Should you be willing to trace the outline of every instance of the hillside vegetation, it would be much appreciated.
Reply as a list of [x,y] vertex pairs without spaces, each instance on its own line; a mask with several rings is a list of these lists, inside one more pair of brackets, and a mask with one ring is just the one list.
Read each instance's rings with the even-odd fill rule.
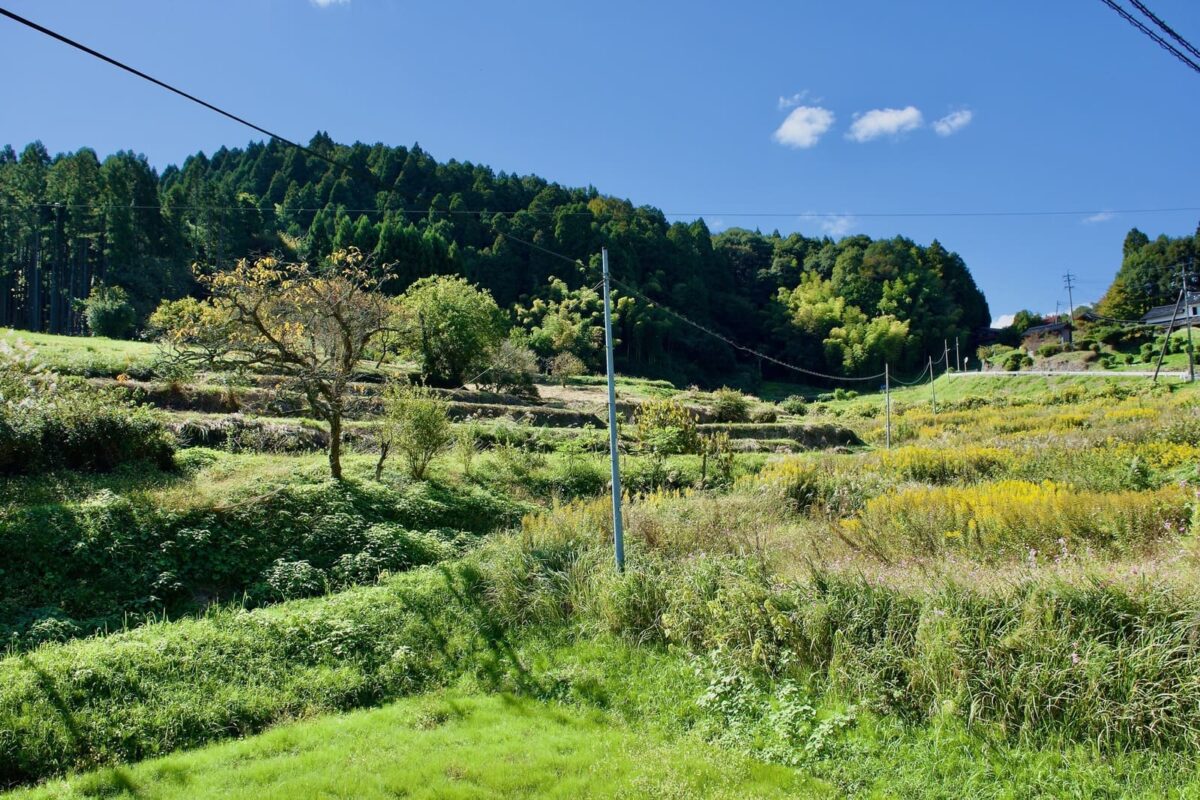
[[[239,413],[174,409],[169,401],[222,383],[218,372],[173,389],[99,376],[116,415],[142,415],[168,438],[170,465],[134,454],[106,469],[51,468],[33,475],[0,475],[0,609],[10,652],[0,666],[0,784],[48,782],[31,796],[237,796],[261,792],[264,779],[302,793],[349,785],[338,767],[354,759],[356,790],[558,797],[570,787],[603,796],[671,794],[710,796],[1187,796],[1197,790],[1190,765],[1200,748],[1196,533],[1200,532],[1200,400],[1189,384],[1097,376],[991,378],[950,375],[891,394],[891,449],[882,395],[769,384],[771,399],[628,378],[619,383],[628,570],[613,570],[605,430],[562,413],[600,416],[606,392],[589,377],[539,382],[536,397],[446,390],[459,406],[499,410],[449,421],[452,438],[420,479],[396,459],[375,470],[384,429],[379,383],[363,382],[349,411],[344,480],[330,481],[315,423],[255,412],[238,386]],[[20,363],[20,385],[40,385],[51,366],[74,371],[90,354],[122,349],[97,340],[43,337]],[[53,403],[28,407],[58,421]]]
[[275,141],[193,156],[158,173],[141,157],[125,150],[102,158],[89,148],[52,156],[40,143],[0,149],[0,325],[42,332],[130,335],[162,301],[200,292],[190,266],[206,271],[230,268],[239,257],[276,252],[314,262],[352,246],[400,269],[385,288],[394,295],[425,276],[455,274],[488,291],[542,360],[568,352],[593,371],[602,365],[599,251],[609,248],[616,287],[617,360],[622,371],[705,385],[745,383],[758,377],[758,363],[737,360],[734,350],[667,314],[656,303],[665,304],[726,335],[774,356],[840,374],[871,374],[888,359],[896,370],[917,367],[946,339],[961,338],[965,347],[976,330],[989,325],[989,309],[962,259],[936,241],[923,246],[903,237],[874,241],[864,235],[832,240],[735,229],[713,234],[702,221],[669,221],[662,211],[602,194],[594,188],[568,188],[536,176],[517,176],[468,162],[436,160],[418,146],[342,145],[319,133],[308,146],[324,157],[350,165],[348,170]]

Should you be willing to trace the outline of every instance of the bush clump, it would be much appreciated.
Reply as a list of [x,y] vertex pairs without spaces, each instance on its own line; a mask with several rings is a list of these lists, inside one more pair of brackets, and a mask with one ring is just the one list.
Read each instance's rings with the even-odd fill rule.
[[82,501],[18,507],[0,516],[0,643],[23,648],[46,639],[37,631],[48,617],[71,623],[80,636],[166,614],[175,618],[220,600],[236,600],[252,605],[337,589],[450,557],[482,534],[517,520],[526,507],[478,488],[452,489],[430,484],[414,484],[398,488],[367,482],[330,482],[255,486],[221,506],[180,511],[159,507],[153,497],[123,496],[103,490]]
[[751,422],[758,424],[772,424],[778,421],[778,415],[774,408],[759,408],[754,411],[751,416]]
[[808,410],[808,404],[805,398],[798,395],[791,395],[785,399],[779,404],[786,413],[798,416],[802,416],[806,414]]
[[133,331],[136,317],[135,310],[125,290],[119,286],[96,285],[83,303],[84,314],[89,332],[94,336],[118,339],[128,338]]
[[166,470],[173,468],[174,441],[167,430],[162,413],[136,404],[121,392],[97,390],[81,379],[57,376],[39,364],[28,349],[0,343],[0,474],[34,474],[59,469],[106,472],[128,463],[146,461]]
[[749,413],[749,400],[746,395],[739,391],[727,388],[723,388],[713,393],[712,410],[714,422],[735,423],[748,422],[750,418]]

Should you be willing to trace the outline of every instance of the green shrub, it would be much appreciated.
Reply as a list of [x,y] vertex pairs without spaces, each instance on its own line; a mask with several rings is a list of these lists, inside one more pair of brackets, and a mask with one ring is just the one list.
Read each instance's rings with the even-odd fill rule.
[[558,380],[562,386],[566,386],[569,380],[585,374],[587,370],[585,363],[576,354],[569,352],[560,352],[550,359],[548,365],[548,373]]
[[1039,357],[1046,358],[1064,352],[1064,347],[1062,344],[1054,343],[1047,343],[1038,347],[1036,352]]
[[778,421],[778,413],[772,408],[761,408],[755,410],[751,415],[751,422],[759,424],[772,424]]
[[104,472],[132,462],[147,461],[166,469],[171,468],[174,445],[160,413],[135,404],[119,391],[99,391],[82,379],[61,377],[46,369],[28,347],[0,342],[0,475],[21,473],[32,474],[57,469]]
[[135,310],[129,300],[127,292],[121,286],[105,286],[99,284],[93,287],[87,299],[83,301],[84,313],[88,329],[91,335],[117,339],[128,338],[132,332],[135,321]]
[[740,423],[749,421],[749,399],[741,392],[733,389],[723,388],[713,393],[712,411],[716,422]]
[[808,405],[806,400],[802,397],[798,395],[791,395],[783,400],[780,404],[781,407],[786,413],[798,416],[802,416],[806,414],[808,410]]
[[634,433],[642,449],[658,457],[677,454],[698,452],[699,446],[696,417],[676,399],[656,399],[644,403],[638,407],[635,417]]
[[490,365],[487,372],[480,378],[479,383],[505,393],[536,396],[535,379],[538,373],[537,355],[520,340],[511,337],[502,341],[489,352],[487,359]]
[[219,507],[175,511],[158,507],[153,498],[100,492],[80,502],[14,507],[0,517],[0,641],[24,648],[40,641],[39,627],[47,617],[71,622],[82,635],[166,613],[173,617],[192,612],[210,600],[240,600],[252,605],[337,588],[448,558],[480,534],[516,522],[526,507],[479,488],[455,489],[422,483],[398,489],[374,483],[340,482],[254,486]]
[[412,479],[422,480],[432,460],[449,447],[453,439],[453,432],[449,417],[449,403],[426,387],[392,384],[384,392],[384,422],[380,439],[381,453],[376,469],[377,480],[389,451],[394,448],[404,460]]

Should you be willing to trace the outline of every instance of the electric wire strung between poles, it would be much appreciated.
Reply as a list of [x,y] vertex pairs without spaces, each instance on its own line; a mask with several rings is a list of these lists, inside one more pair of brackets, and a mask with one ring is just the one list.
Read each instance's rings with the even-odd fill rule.
[[851,377],[839,376],[808,369],[788,363],[741,344],[705,326],[690,319],[660,302],[654,300],[620,280],[613,278],[612,282],[621,287],[631,294],[658,308],[667,314],[723,342],[733,348],[787,369],[803,374],[828,380],[858,382],[877,380],[886,376],[883,372],[874,375],[862,377]]
[[[1200,74],[1200,65],[1165,39],[1152,29],[1131,14],[1114,0],[1100,0],[1118,14],[1130,24],[1157,43],[1160,47],[1168,52],[1194,71]],[[1157,23],[1164,27],[1166,25],[1147,11],[1143,11]],[[1170,35],[1176,38],[1180,38],[1172,30]],[[1185,46],[1192,49],[1190,44],[1184,42]],[[1134,6],[1141,6],[1138,2]]]
[[1200,50],[1194,46],[1185,38],[1178,33],[1164,21],[1155,14],[1143,3],[1138,0],[1130,0],[1132,5],[1153,22],[1163,31],[1166,33],[1194,57],[1200,59]]
[[[902,218],[917,218],[1085,217],[1100,213],[1132,215],[1189,212],[1200,211],[1200,206],[1117,209],[1065,210],[883,212],[854,212],[768,211],[746,212],[700,211],[662,211],[662,216],[672,218],[690,218],[715,217],[819,219],[844,216],[885,219]],[[42,202],[21,204],[21,208],[54,208],[101,210],[153,210],[279,213],[316,213],[329,207],[284,207],[252,205],[184,205],[73,203]],[[545,209],[429,209],[376,208],[342,208],[347,214],[400,214],[414,216],[436,215],[440,216],[509,217],[520,215],[557,217],[566,216],[595,217],[593,211],[568,211]],[[396,186],[388,187],[377,175],[331,157],[317,154],[317,157],[348,172],[355,173],[371,182],[380,190],[394,193]],[[306,150],[310,149],[285,139],[278,139],[281,143]],[[13,205],[0,203],[1,208]]]

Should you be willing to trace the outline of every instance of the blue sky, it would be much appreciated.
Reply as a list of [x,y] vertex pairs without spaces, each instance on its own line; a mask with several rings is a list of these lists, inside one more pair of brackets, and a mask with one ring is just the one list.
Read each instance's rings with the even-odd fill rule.
[[[321,128],[340,141],[417,143],[440,159],[456,158],[599,190],[686,216],[703,214],[711,226],[908,236],[923,243],[935,238],[963,255],[998,317],[1024,306],[1046,311],[1067,298],[1060,275],[1068,269],[1081,277],[1076,303],[1097,298],[1119,266],[1121,241],[1129,227],[1176,235],[1194,231],[1200,212],[1114,213],[1125,209],[1197,207],[1200,79],[1096,0],[757,2],[401,2],[397,0],[108,0],[5,0],[4,6],[303,142]],[[103,155],[120,148],[144,152],[160,168],[200,149],[245,145],[252,132],[6,20],[0,22],[0,140],[18,146],[40,138],[53,153],[90,145]],[[1192,0],[1154,0],[1150,7],[1185,35],[1200,43],[1200,4]],[[1086,211],[1088,216],[886,217],[887,212]]]

